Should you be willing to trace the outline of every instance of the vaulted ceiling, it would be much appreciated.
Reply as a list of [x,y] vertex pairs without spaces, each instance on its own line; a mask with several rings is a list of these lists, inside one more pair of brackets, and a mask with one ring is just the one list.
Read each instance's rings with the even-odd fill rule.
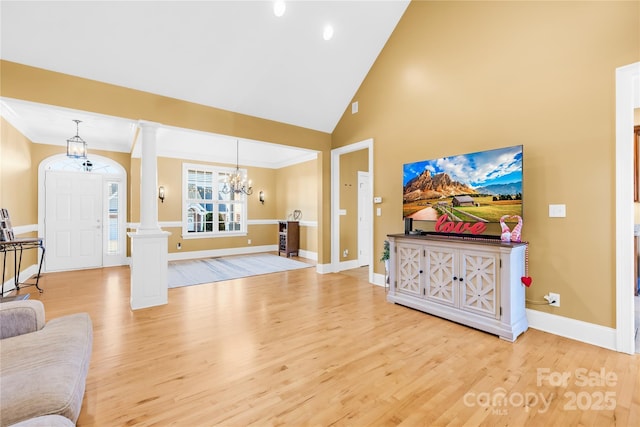
[[[335,127],[408,5],[408,0],[388,1],[287,1],[285,13],[279,17],[275,15],[273,1],[0,1],[1,58],[5,60],[193,102],[222,109],[330,133]],[[75,126],[68,117],[84,113],[3,98],[3,116],[18,124],[20,130],[36,142],[64,141],[75,133]],[[81,125],[81,135],[91,145],[91,140],[125,152],[131,149],[130,123],[121,119],[88,114],[77,118],[88,122]],[[188,141],[210,137],[235,142],[233,135],[204,135],[187,131],[183,136]],[[112,124],[111,138],[101,142],[105,126]],[[322,34],[329,24],[333,29],[333,37],[326,41]],[[168,135],[182,130],[167,129]],[[300,151],[290,153],[294,157],[300,155]]]

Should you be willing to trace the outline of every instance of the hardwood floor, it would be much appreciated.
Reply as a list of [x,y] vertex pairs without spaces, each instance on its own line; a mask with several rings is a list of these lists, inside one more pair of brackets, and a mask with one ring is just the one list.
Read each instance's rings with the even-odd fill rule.
[[[135,311],[129,310],[129,267],[46,274],[41,280],[44,294],[31,293],[32,298],[44,301],[47,319],[81,311],[89,312],[94,324],[94,346],[79,426],[213,426],[282,425],[425,426],[458,425],[561,426],[640,425],[640,355],[629,356],[530,329],[513,344],[486,333],[386,302],[384,289],[343,273],[319,275],[312,268],[169,290],[169,305]],[[569,375],[563,384],[561,375]]]

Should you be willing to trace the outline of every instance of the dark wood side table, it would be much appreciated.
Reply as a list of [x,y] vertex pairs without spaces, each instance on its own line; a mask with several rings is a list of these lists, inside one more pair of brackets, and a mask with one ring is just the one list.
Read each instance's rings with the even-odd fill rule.
[[279,221],[279,232],[278,255],[284,253],[286,257],[290,257],[292,255],[298,255],[299,249],[299,225],[298,221]]

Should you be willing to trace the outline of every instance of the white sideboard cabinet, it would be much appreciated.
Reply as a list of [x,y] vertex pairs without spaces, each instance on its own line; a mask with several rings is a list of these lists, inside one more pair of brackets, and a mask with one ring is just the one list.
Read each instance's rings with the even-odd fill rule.
[[503,243],[499,240],[454,238],[436,235],[413,235],[399,234],[388,236],[390,246],[389,281],[390,285],[387,300],[494,334],[505,340],[512,342],[528,328],[525,307],[525,289],[521,279],[525,272],[525,257],[526,243]]

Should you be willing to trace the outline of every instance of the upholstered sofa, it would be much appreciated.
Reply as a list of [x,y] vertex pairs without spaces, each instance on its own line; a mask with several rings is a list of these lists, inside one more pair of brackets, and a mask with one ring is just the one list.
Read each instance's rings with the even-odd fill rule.
[[34,426],[74,426],[78,418],[82,404],[92,349],[93,335],[92,323],[88,313],[80,313],[61,317],[45,322],[45,312],[43,304],[38,299],[0,303],[0,426],[17,426],[21,427]]

